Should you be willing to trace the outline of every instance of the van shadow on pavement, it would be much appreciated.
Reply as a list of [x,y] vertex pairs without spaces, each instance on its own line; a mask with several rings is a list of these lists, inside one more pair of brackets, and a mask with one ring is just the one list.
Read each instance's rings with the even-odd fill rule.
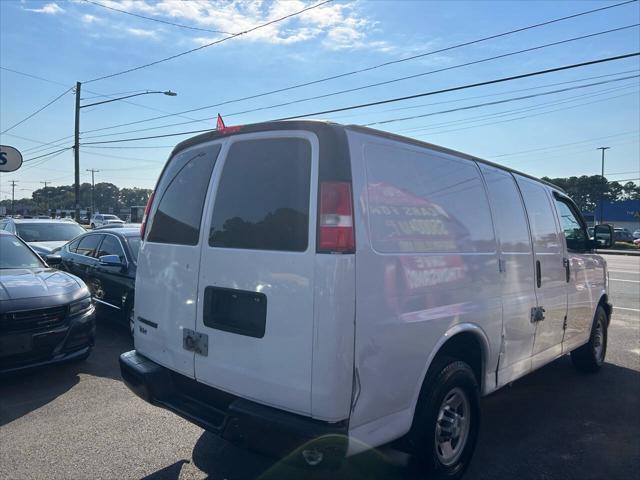
[[80,382],[79,374],[84,374],[120,380],[118,360],[121,353],[134,347],[127,326],[98,315],[96,319],[97,326],[95,346],[90,356],[85,361],[46,366],[12,374],[0,378],[0,426],[5,425],[47,404],[68,391]]
[[[597,375],[582,374],[574,370],[568,357],[564,357],[517,382],[483,399],[483,419],[476,452],[465,479],[530,479],[553,478],[571,479],[634,478],[640,467],[640,449],[637,443],[640,433],[640,416],[637,411],[640,394],[640,372],[607,363]],[[349,458],[338,472],[328,472],[294,466],[289,462],[277,461],[236,447],[205,431],[194,446],[192,463],[212,480],[233,479],[253,480],[294,479],[412,480],[423,478],[411,465],[406,455],[386,447]],[[146,478],[155,480],[178,480],[182,463],[178,462]]]

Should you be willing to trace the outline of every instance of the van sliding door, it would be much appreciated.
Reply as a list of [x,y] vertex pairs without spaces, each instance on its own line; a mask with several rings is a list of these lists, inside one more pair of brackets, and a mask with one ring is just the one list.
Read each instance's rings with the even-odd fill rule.
[[532,367],[535,368],[559,356],[562,352],[563,328],[567,310],[566,272],[563,261],[564,257],[561,239],[556,222],[553,204],[547,188],[538,182],[516,175],[525,203],[533,241],[536,278],[536,292],[539,310],[532,314],[532,319],[536,324],[536,334],[533,348]]

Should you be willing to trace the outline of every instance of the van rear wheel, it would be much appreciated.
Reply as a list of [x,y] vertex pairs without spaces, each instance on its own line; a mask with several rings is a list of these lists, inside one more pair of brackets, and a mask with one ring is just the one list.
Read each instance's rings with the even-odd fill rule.
[[574,365],[578,370],[591,373],[598,371],[602,367],[606,355],[607,343],[607,336],[608,320],[606,312],[602,306],[598,306],[594,319],[591,331],[589,342],[581,347],[571,352],[571,358]]
[[443,358],[435,364],[431,370],[419,402],[410,436],[411,452],[417,467],[432,474],[429,478],[442,479],[458,479],[463,475],[470,462],[478,434],[480,415],[478,383],[470,366],[465,362],[450,358]]

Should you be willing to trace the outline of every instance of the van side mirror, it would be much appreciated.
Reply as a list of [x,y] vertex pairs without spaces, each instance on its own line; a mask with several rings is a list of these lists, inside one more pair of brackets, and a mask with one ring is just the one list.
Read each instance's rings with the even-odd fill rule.
[[99,257],[99,262],[101,266],[118,267],[122,267],[123,265],[122,261],[118,255],[104,255]]
[[613,226],[608,224],[599,224],[594,227],[594,244],[595,248],[604,249],[610,248],[613,244]]

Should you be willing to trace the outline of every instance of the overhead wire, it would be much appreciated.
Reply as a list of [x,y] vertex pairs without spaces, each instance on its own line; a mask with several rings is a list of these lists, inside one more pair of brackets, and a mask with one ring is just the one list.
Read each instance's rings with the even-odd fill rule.
[[[585,35],[533,47],[477,60],[420,73],[356,87],[289,101],[267,106],[253,108],[246,110],[224,114],[225,118],[283,107],[305,102],[316,100],[390,84],[402,81],[473,65],[541,49],[610,33],[639,26],[640,24],[631,25]],[[90,136],[84,138],[94,138],[140,132],[190,124],[198,122],[211,121],[210,117],[193,120],[174,123],[123,132],[119,132]]]
[[0,134],[4,134],[9,131],[22,124],[35,116],[64,96],[74,88],[69,86],[69,88],[41,107],[34,112],[29,115],[16,123],[0,132]]
[[139,14],[101,4],[97,2],[90,0],[83,0],[84,2],[106,9],[128,15],[139,18],[164,24],[190,30],[198,31],[221,34],[225,34],[232,35],[232,33],[224,31],[197,27],[186,25],[146,16]]
[[273,94],[280,93],[316,84],[350,76],[388,66],[417,59],[436,54],[484,42],[498,38],[556,23],[610,9],[637,2],[639,0],[631,0],[619,3],[581,12],[567,16],[557,18],[496,34],[429,51],[395,60],[385,62],[359,69],[314,80],[251,95],[228,100],[214,104],[190,109],[165,115],[147,118],[132,122],[128,122],[92,130],[85,131],[85,133],[114,128],[121,126],[127,126],[170,117],[217,107],[229,104],[258,98]]
[[[462,90],[500,83],[562,71],[615,61],[638,56],[640,52],[635,52],[626,54],[603,58],[531,72],[479,82],[436,90],[429,91],[411,95],[392,98],[342,107],[321,111],[280,118],[271,121],[281,121],[322,115],[337,112],[366,108],[373,106],[386,104]],[[162,138],[213,131],[216,129],[203,129],[188,131],[141,137],[89,142],[83,142],[84,145],[94,145],[127,142],[158,138]]]
[[317,4],[310,6],[298,11],[281,17],[251,28],[208,43],[192,49],[141,65],[85,81],[82,83],[87,84],[106,79],[111,78],[129,73],[172,60],[179,57],[210,47],[252,32],[302,14],[308,11],[315,9],[332,2],[334,0],[325,0]]

